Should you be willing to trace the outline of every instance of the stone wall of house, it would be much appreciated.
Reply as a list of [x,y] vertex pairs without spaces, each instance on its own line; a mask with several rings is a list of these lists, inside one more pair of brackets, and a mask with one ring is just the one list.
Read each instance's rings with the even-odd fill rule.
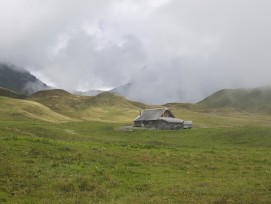
[[183,128],[183,124],[177,123],[171,123],[161,120],[153,120],[148,121],[135,121],[134,124],[135,127],[142,127],[155,129],[168,130],[175,129],[179,129]]

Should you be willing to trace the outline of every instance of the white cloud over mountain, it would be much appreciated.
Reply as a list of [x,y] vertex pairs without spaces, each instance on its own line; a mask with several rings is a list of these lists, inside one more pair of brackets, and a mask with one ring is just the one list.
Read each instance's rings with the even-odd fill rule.
[[254,1],[250,0],[208,0],[204,1],[192,0],[90,0],[80,0],[76,1],[68,0],[46,0],[42,1],[28,0],[1,0],[0,5],[0,60],[12,63],[37,73],[47,79],[60,88],[89,90],[104,87],[113,87],[130,82],[134,83],[129,95],[131,99],[144,101],[150,103],[163,103],[171,101],[196,101],[217,90],[223,88],[249,87],[264,85],[270,83],[271,49],[271,25],[269,21],[271,14],[269,10],[271,2],[267,0]]

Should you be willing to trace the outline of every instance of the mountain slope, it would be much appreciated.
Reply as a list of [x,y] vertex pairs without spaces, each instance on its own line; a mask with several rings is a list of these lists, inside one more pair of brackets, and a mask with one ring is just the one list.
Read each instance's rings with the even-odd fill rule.
[[63,90],[56,89],[54,90],[48,90],[40,91],[27,98],[27,100],[38,102],[45,105],[60,114],[79,119],[86,120],[98,120],[120,122],[125,122],[130,121],[138,115],[139,109],[144,109],[148,107],[148,106],[142,103],[127,100],[123,97],[114,95],[113,93],[105,92],[93,97],[89,96],[77,96]]
[[87,102],[91,97],[78,96],[71,94],[68,92],[64,90],[60,89],[54,89],[50,90],[47,90],[39,91],[35,93],[26,99],[29,100],[34,101],[42,104],[45,105],[55,111],[62,114],[62,113],[68,115],[74,115],[71,113],[73,113],[79,110],[87,108],[88,106]]
[[269,87],[260,87],[262,88],[246,89],[227,89],[221,90],[215,93],[201,101],[197,104],[205,108],[211,109],[230,108],[237,110],[252,112],[263,113],[271,114],[271,88]]
[[132,83],[126,83],[128,84],[121,85],[114,88],[108,91],[96,90],[91,90],[83,92],[79,91],[75,91],[74,94],[84,96],[96,96],[102,93],[106,92],[113,93],[113,94],[125,97],[127,97],[131,91],[131,89],[133,85]]
[[29,95],[37,91],[45,89],[48,89],[49,87],[27,71],[25,70],[20,70],[14,66],[3,63],[0,63],[0,87],[8,88],[9,89],[21,94],[25,95]]
[[61,110],[65,111],[64,108],[69,108],[78,110],[83,109],[90,107],[120,107],[125,108],[123,107],[134,108],[146,108],[147,105],[138,102],[130,101],[121,96],[118,96],[112,93],[108,92],[104,92],[93,97],[89,96],[82,96],[74,95],[64,90],[58,89],[53,89],[49,90],[45,90],[41,91],[35,93],[26,99],[41,103],[55,110]]
[[53,111],[47,107],[41,104],[31,101],[16,99],[4,97],[0,96],[0,120],[19,120],[32,119],[45,121],[52,122],[63,122],[72,121],[72,119],[68,117],[59,114]]
[[169,103],[162,105],[162,106],[172,109],[195,109],[198,107],[194,104],[190,103]]
[[94,97],[92,97],[89,101],[89,107],[85,110],[83,112],[83,119],[90,120],[96,120],[112,122],[129,122],[129,123],[135,118],[136,118],[138,114],[140,109],[144,109],[150,107],[142,103],[127,100],[127,99],[121,96],[118,96],[112,93],[108,92],[104,92]]
[[131,89],[133,85],[133,83],[129,83],[113,88],[113,89],[109,91],[112,93],[122,96],[126,97],[130,94],[128,93],[131,92]]
[[26,98],[26,96],[19,94],[11,90],[4,88],[0,87],[0,96],[9,97],[9,98],[22,99]]
[[124,107],[131,108],[141,108],[143,109],[147,107],[147,105],[143,104],[143,103],[131,101],[126,99],[125,97],[116,95],[110,92],[103,92],[94,97],[92,97],[89,101],[91,106],[108,106],[113,107],[111,106],[116,106],[124,108]]

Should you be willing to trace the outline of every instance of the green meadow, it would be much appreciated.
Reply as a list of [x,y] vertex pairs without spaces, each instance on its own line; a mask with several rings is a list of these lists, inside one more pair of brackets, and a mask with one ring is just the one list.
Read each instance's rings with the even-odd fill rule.
[[65,104],[68,111],[61,109],[63,104],[53,103],[52,108],[29,100],[20,100],[0,97],[0,203],[174,203],[212,203],[216,204],[237,203],[271,203],[271,116],[230,110],[204,110],[199,108],[171,107],[176,117],[194,121],[192,130],[164,131],[131,128],[131,122],[138,114],[138,105],[134,102],[129,102],[106,105],[106,100],[103,106],[95,104],[91,106],[97,99],[85,98],[83,103],[89,105],[84,108]]

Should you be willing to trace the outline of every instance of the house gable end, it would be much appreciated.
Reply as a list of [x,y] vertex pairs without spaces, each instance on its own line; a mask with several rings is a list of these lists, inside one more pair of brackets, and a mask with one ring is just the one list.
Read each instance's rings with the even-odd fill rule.
[[159,117],[164,117],[175,118],[175,117],[171,111],[169,110],[165,110],[163,114],[161,114],[163,115]]

